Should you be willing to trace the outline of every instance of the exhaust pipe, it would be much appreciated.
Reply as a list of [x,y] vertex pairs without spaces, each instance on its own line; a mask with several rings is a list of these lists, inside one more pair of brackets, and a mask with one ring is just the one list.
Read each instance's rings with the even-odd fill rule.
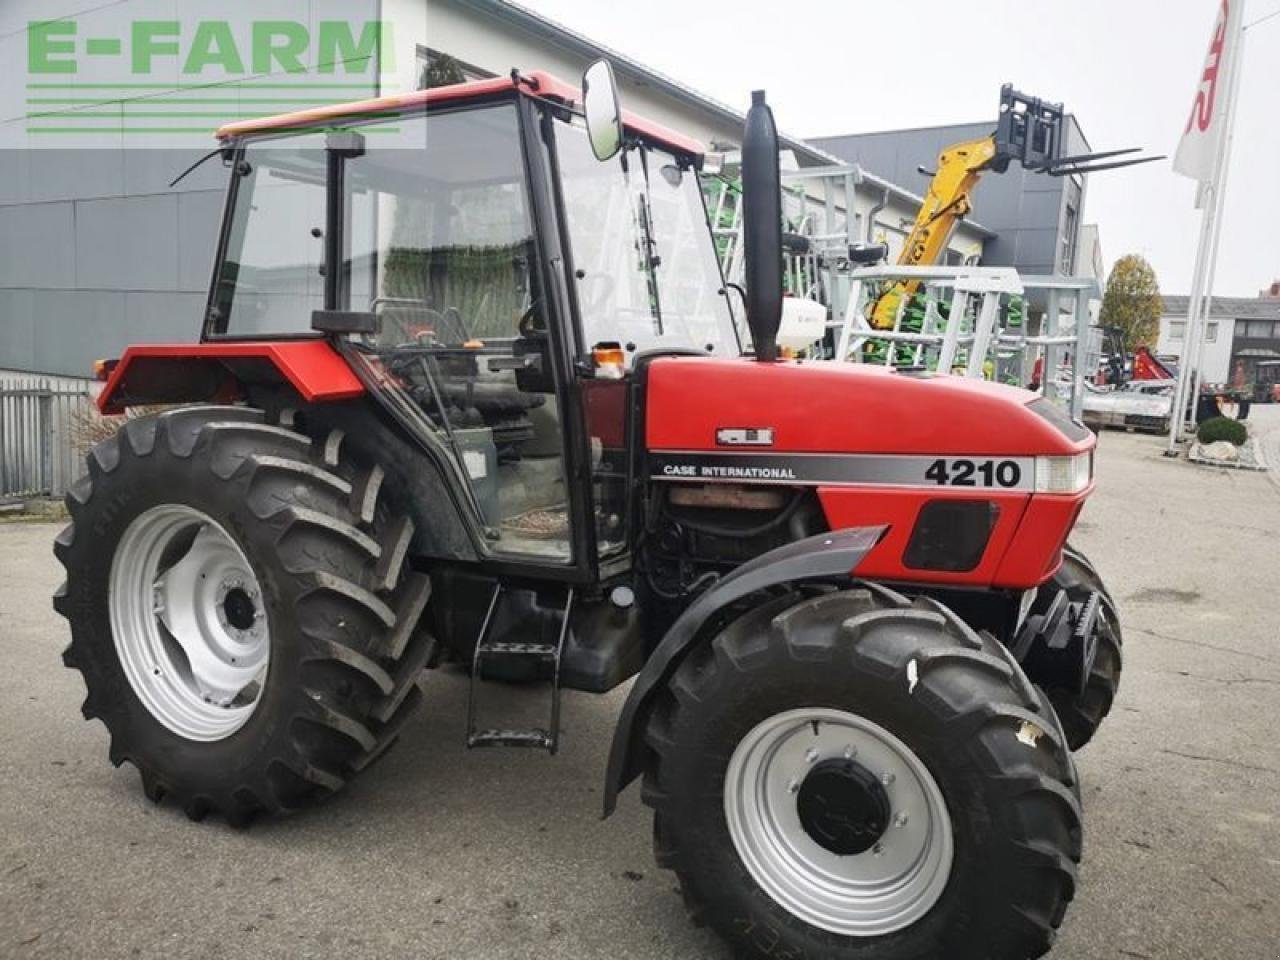
[[753,91],[752,105],[746,116],[742,149],[743,232],[747,319],[757,360],[769,362],[777,359],[777,335],[781,321],[783,286],[781,187],[777,131],[771,110],[766,104],[764,91]]

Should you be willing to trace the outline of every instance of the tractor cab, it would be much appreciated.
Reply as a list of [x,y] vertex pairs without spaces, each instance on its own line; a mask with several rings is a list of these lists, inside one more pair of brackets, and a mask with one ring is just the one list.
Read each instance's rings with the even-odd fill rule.
[[627,405],[622,378],[638,357],[659,350],[733,357],[742,352],[706,220],[698,179],[701,145],[642,121],[621,118],[607,74],[588,86],[600,129],[588,130],[578,93],[544,74],[447,87],[315,116],[300,115],[234,125],[221,131],[232,176],[205,329],[204,342],[329,336],[370,391],[447,467],[476,555],[582,571],[626,552],[628,523]]

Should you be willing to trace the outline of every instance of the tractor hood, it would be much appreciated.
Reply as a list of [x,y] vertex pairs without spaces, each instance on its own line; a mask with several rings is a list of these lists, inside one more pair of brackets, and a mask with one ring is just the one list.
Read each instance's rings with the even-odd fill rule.
[[746,359],[665,357],[649,365],[646,419],[646,447],[651,451],[704,451],[774,453],[841,453],[945,456],[1068,456],[1089,451],[1095,442],[1091,433],[1067,417],[1049,401],[1026,390],[954,376],[899,372],[875,366],[819,361],[756,363]]

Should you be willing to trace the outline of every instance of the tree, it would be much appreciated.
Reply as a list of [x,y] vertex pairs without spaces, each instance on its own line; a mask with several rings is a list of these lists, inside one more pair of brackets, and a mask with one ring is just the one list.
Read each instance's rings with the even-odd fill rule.
[[1144,257],[1131,253],[1119,259],[1114,266],[1107,282],[1099,319],[1100,325],[1118,327],[1122,332],[1125,350],[1129,351],[1140,345],[1154,345],[1162,312],[1162,300],[1155,271]]

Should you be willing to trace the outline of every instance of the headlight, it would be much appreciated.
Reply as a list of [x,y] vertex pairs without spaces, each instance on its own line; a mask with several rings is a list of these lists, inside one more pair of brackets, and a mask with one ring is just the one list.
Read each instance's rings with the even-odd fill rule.
[[1042,493],[1072,494],[1081,492],[1088,487],[1093,475],[1093,451],[1074,456],[1064,457],[1035,457],[1035,491]]

